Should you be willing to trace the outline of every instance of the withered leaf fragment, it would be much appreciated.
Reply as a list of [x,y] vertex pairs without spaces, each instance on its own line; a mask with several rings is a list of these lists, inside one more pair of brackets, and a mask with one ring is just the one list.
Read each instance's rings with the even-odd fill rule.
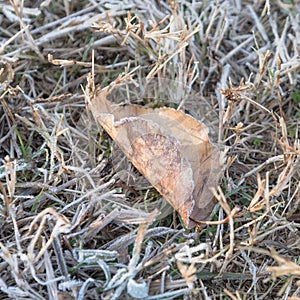
[[169,108],[159,108],[153,109],[130,104],[124,105],[115,105],[107,100],[108,88],[95,91],[90,98],[89,108],[97,122],[103,127],[133,164],[148,180],[167,201],[178,211],[187,227],[191,228],[195,226],[197,222],[207,220],[216,202],[210,189],[217,186],[220,175],[221,165],[220,153],[217,148],[212,145],[208,137],[208,131],[205,125],[192,117],[180,111]]

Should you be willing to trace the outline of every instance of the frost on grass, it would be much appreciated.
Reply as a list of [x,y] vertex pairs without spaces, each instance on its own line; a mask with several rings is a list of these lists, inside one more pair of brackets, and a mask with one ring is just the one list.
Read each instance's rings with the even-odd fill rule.
[[[300,297],[299,278],[299,155],[300,81],[299,40],[299,2],[276,1],[201,1],[130,1],[44,1],[40,3],[11,1],[0,5],[0,231],[1,298],[22,299],[129,299],[136,298],[159,299],[187,298],[208,299],[229,297],[235,299],[295,299]],[[209,126],[212,140],[228,155],[222,183],[214,192],[218,202],[206,227],[199,230],[187,230],[181,220],[151,186],[121,154],[105,132],[96,126],[86,107],[85,87],[92,91],[96,82],[103,87],[117,79],[120,73],[131,79],[118,88],[118,103],[135,103],[148,107],[168,106],[184,110]],[[159,84],[153,85],[153,76]]]

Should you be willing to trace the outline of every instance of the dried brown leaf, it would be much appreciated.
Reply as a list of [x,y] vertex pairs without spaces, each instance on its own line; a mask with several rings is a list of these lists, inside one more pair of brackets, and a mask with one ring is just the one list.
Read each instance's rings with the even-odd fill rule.
[[216,202],[211,191],[217,185],[220,175],[221,164],[220,153],[216,147],[212,145],[208,137],[208,131],[205,125],[192,117],[180,111],[169,108],[146,108],[135,105],[114,105],[107,100],[108,88],[94,92],[90,100],[90,108],[97,122],[104,128],[133,164],[149,181],[159,192],[180,214],[187,227],[194,227],[196,222],[206,220],[209,216]]

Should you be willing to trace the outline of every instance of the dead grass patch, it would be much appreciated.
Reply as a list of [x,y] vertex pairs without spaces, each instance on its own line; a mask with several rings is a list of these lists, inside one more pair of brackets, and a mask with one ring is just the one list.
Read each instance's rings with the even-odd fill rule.
[[[300,48],[299,1],[201,1],[129,1],[11,1],[1,2],[0,29],[0,240],[1,299],[220,299],[300,299],[299,271],[300,235],[299,186]],[[124,161],[117,148],[104,131],[98,128],[86,108],[84,91],[87,75],[92,72],[95,83],[105,87],[123,73],[131,75],[134,81],[120,87],[114,99],[122,102],[130,100],[145,105],[176,105],[205,122],[211,129],[212,138],[220,148],[227,151],[227,162],[220,188],[215,192],[219,202],[212,213],[212,222],[228,218],[229,222],[209,225],[199,231],[185,229],[181,221],[160,196],[128,162]],[[233,217],[231,213],[236,205],[242,209]],[[155,85],[146,86],[152,76],[156,78]]]

